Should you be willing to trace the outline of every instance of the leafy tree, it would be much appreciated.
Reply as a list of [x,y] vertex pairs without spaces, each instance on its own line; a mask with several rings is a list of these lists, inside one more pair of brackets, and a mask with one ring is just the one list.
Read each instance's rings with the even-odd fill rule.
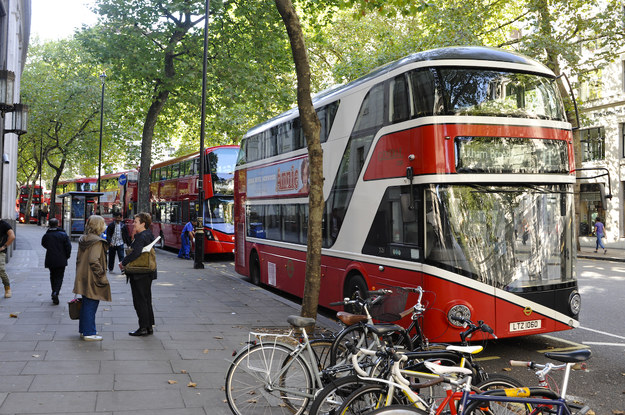
[[[75,40],[64,40],[42,44],[33,44],[29,50],[29,60],[22,77],[22,96],[24,101],[30,103],[30,112],[29,135],[40,138],[33,140],[20,140],[20,159],[26,165],[38,167],[39,162],[38,158],[40,146],[43,150],[43,157],[53,172],[51,197],[53,201],[56,194],[56,186],[61,176],[65,173],[68,160],[77,168],[88,166],[93,173],[93,160],[97,158],[97,143],[99,127],[98,118],[100,107],[100,91],[95,64]],[[30,170],[25,168],[22,174],[27,177]],[[51,203],[51,215],[56,207]]]
[[297,13],[290,0],[275,0],[275,4],[284,22],[290,40],[293,59],[297,75],[297,99],[302,128],[307,142],[310,170],[309,210],[307,248],[306,271],[302,308],[301,314],[305,317],[316,318],[320,288],[321,267],[322,219],[324,206],[323,193],[323,153],[320,141],[320,122],[313,106],[311,95],[311,72],[303,33]]

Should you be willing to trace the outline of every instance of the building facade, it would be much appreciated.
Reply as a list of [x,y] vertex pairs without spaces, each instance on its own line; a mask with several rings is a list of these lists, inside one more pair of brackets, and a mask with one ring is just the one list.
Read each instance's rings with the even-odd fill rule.
[[619,59],[593,74],[590,81],[581,82],[579,97],[582,103],[580,111],[581,119],[581,134],[583,167],[580,194],[581,198],[579,230],[583,246],[593,246],[595,240],[592,236],[592,226],[596,217],[603,219],[606,227],[606,240],[609,246],[625,247],[625,211],[624,207],[625,193],[625,53]]
[[[0,166],[0,218],[9,221],[15,229],[16,210],[15,205],[16,197],[17,159],[19,134],[14,132],[15,120],[22,115],[15,111],[15,104],[21,104],[20,93],[21,75],[25,65],[30,34],[31,10],[31,0],[0,0],[0,70],[3,74],[5,83],[11,91],[7,94],[3,94],[2,101],[10,100],[13,102],[1,102],[3,116],[0,119],[0,152],[2,159]],[[8,77],[11,82],[6,82]]]

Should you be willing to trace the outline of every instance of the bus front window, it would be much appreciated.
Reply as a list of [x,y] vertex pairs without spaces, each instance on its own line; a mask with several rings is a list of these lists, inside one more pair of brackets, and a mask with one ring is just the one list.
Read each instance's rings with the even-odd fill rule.
[[426,192],[426,262],[463,274],[484,283],[513,292],[520,292],[534,289],[540,286],[556,285],[574,280],[573,228],[572,224],[573,202],[572,190],[566,185],[493,186],[487,185],[432,185]]
[[209,199],[207,204],[204,207],[204,225],[224,233],[234,233],[234,199],[227,197],[220,197],[216,196]]

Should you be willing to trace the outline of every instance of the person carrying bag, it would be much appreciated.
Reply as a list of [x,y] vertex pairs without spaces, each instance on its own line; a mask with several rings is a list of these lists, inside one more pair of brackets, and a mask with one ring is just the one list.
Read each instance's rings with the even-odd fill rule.
[[[156,259],[153,246],[156,241],[153,235],[149,230],[152,221],[149,213],[142,212],[135,215],[134,220],[134,238],[130,246],[131,250],[119,265],[121,270],[126,273],[127,280],[130,284],[133,300],[133,304],[138,317],[139,329],[128,333],[132,336],[143,336],[153,334],[154,318],[152,303],[151,285],[152,281],[157,278]],[[147,252],[143,252],[145,247]]]

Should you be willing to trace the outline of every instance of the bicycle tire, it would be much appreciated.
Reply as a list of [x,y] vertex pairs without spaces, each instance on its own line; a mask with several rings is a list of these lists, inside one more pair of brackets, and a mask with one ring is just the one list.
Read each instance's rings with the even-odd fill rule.
[[[319,371],[326,369],[332,366],[331,363],[331,358],[332,348],[334,344],[334,340],[320,339],[314,339],[310,340],[310,344],[315,354],[317,366]],[[345,354],[346,350],[343,345],[337,345],[339,352]]]
[[308,415],[335,415],[343,400],[356,390],[369,383],[361,379],[356,375],[350,375],[333,380],[323,387],[324,388],[317,392],[309,410]]
[[[226,375],[225,388],[228,405],[235,415],[244,415],[269,412],[273,414],[298,415],[303,413],[308,405],[310,399],[285,391],[278,391],[276,387],[288,387],[289,391],[312,394],[313,381],[308,365],[301,356],[291,357],[292,348],[281,344],[257,344],[240,353],[231,364]],[[278,380],[278,374],[289,359],[293,361],[289,367],[287,373],[283,373]]]
[[[488,402],[475,400],[469,403],[462,415],[534,415],[553,414],[553,406],[546,406],[542,409],[540,405],[534,405],[530,402],[531,398],[543,398],[557,400],[559,395],[553,390],[540,387],[529,388],[528,402],[522,404],[503,401],[492,401]],[[483,393],[493,396],[506,396],[506,391],[501,389],[492,389]]]
[[[378,383],[369,383],[350,394],[343,402],[338,410],[337,414],[346,415],[362,415],[366,414],[385,405],[388,394],[388,388],[386,384]],[[390,404],[403,405],[411,405],[404,395],[399,392],[390,397]]]
[[392,405],[386,407],[380,408],[368,413],[368,415],[427,415],[427,412],[415,407],[411,406],[396,405]]

